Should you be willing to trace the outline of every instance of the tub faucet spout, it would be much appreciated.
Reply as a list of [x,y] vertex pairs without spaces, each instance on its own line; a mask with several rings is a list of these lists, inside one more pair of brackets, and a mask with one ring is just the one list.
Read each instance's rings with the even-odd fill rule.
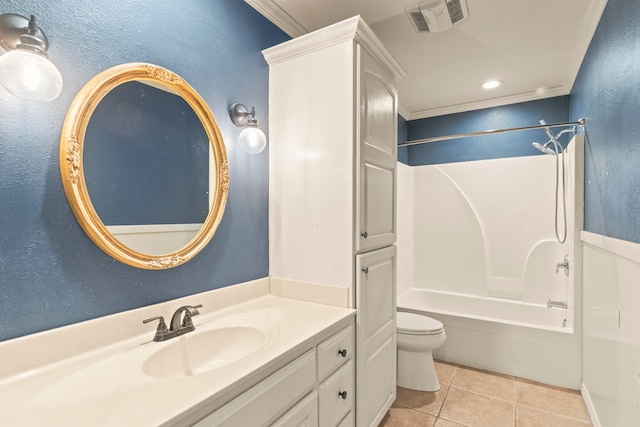
[[567,301],[555,301],[548,299],[547,306],[549,308],[557,308],[566,309],[568,308],[568,304]]

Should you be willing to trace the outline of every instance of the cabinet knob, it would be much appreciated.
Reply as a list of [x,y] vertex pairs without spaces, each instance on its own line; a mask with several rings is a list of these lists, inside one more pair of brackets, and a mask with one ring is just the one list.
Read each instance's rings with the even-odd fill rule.
[[347,356],[347,351],[346,349],[342,349],[337,352],[343,357],[343,358]]
[[362,272],[365,272],[363,273],[368,274],[369,270],[368,267],[364,267],[363,269],[362,267]]
[[368,235],[368,233],[366,231],[362,233],[361,232],[361,236],[365,239],[367,239]]
[[347,398],[347,391],[342,391],[337,394],[344,400],[348,399]]

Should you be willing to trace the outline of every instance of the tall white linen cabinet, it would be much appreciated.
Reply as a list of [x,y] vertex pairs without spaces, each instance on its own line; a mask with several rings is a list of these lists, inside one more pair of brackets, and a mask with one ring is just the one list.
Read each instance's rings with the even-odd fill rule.
[[351,306],[357,309],[356,322],[355,425],[377,427],[396,397],[396,247],[397,87],[396,82],[406,74],[361,18],[357,16],[262,51],[269,65],[269,229],[270,277],[348,287]]

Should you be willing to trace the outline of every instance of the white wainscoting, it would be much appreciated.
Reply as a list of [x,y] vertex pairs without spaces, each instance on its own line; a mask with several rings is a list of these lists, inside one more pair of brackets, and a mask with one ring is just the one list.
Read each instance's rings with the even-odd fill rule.
[[583,382],[582,391],[595,427],[625,427],[640,426],[640,244],[625,241],[583,231],[581,237],[583,244],[583,311],[584,315],[583,336]]

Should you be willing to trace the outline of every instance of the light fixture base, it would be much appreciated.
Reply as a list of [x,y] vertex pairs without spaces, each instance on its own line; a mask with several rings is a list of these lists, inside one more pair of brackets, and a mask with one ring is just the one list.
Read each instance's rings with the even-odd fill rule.
[[33,34],[29,34],[29,27],[30,19],[18,14],[10,13],[0,14],[0,46],[7,51],[15,49],[21,42],[20,37],[24,35],[30,35],[37,38],[42,42],[44,51],[48,50],[48,40],[44,32],[39,28],[38,26]]
[[251,114],[246,107],[246,106],[240,103],[235,103],[230,106],[229,111],[230,116],[232,121],[236,126],[241,127],[247,126],[248,121]]

